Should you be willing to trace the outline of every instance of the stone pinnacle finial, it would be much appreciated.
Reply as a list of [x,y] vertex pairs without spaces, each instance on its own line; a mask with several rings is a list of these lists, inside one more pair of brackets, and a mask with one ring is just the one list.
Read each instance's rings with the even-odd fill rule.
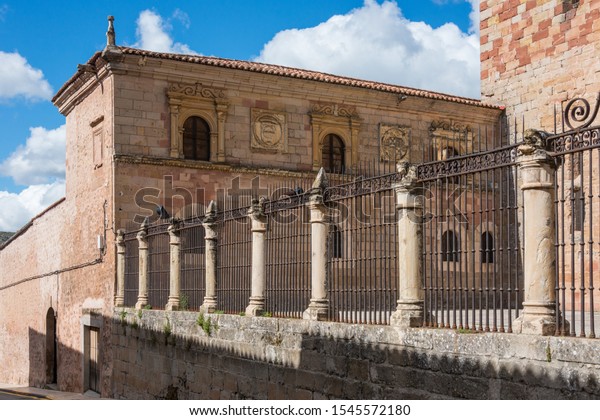
[[328,181],[327,176],[325,170],[321,167],[313,184],[312,187],[313,190],[320,189],[324,189],[328,187]]
[[114,16],[110,15],[109,17],[108,15],[108,29],[106,34],[107,38],[107,48],[113,47],[116,46],[116,39],[114,27]]
[[107,39],[107,43],[104,49],[102,54],[103,58],[107,59],[116,58],[122,54],[121,50],[117,47],[116,42],[116,37],[114,27],[114,16],[108,16],[108,28],[106,34]]

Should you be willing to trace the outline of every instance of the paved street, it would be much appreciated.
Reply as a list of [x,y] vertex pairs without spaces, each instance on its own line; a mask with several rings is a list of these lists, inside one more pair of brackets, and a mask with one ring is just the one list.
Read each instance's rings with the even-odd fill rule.
[[47,399],[44,397],[38,396],[12,392],[12,391],[0,389],[0,400],[32,400]]
[[0,400],[41,400],[45,399],[52,400],[79,400],[98,399],[101,397],[97,393],[89,391],[83,394],[77,393],[65,392],[44,388],[38,388],[19,385],[4,384],[0,383]]

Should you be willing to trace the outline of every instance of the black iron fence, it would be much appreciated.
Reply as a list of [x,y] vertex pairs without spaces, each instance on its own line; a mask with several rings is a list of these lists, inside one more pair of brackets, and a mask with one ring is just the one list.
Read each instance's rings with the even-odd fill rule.
[[[522,286],[521,232],[519,218],[522,208],[518,193],[515,187],[519,174],[513,158],[507,156],[500,165],[480,166],[476,169],[471,167],[468,173],[456,170],[424,183],[423,265],[425,298],[425,325],[484,331],[512,332],[512,321],[519,316],[519,310],[523,301]],[[515,148],[505,148],[506,154],[514,154]]]
[[600,128],[596,127],[589,128],[584,127],[577,130],[564,133],[550,138],[551,149],[554,156],[557,169],[555,179],[556,247],[557,270],[556,275],[556,303],[557,315],[557,334],[595,338],[600,308],[600,292],[598,288],[600,256],[600,243],[597,238],[600,233],[600,175]]
[[367,178],[359,177],[355,181],[330,187],[326,192],[326,203],[330,210],[331,221],[328,245],[328,291],[330,299],[330,315],[332,320],[340,322],[378,324],[387,324],[396,306],[398,295],[397,291],[398,277],[397,263],[398,249],[395,199],[392,184],[397,178],[394,172]]
[[252,237],[251,226],[248,216],[248,207],[236,209],[225,212],[219,222],[218,232],[217,283],[217,299],[220,309],[226,313],[237,314],[245,311],[248,304],[248,299],[251,294],[251,265]]
[[206,290],[205,286],[206,270],[205,262],[206,258],[205,233],[204,227],[201,223],[203,216],[185,220],[179,225],[180,241],[180,279],[181,283],[180,306],[181,310],[197,310],[202,305]]
[[137,230],[130,230],[124,234],[124,240],[126,249],[125,258],[125,265],[124,304],[128,307],[134,307],[137,301],[139,292],[139,250],[137,236]]
[[[513,332],[515,319],[523,315],[525,232],[523,182],[519,162],[523,133],[498,129],[470,131],[460,127],[441,127],[442,131],[457,133],[455,138],[436,138],[434,147],[423,147],[421,161],[416,170],[417,189],[423,200],[421,258],[423,281],[423,326],[481,331]],[[405,176],[390,168],[390,163],[378,163],[366,166],[367,171],[354,169],[330,176],[328,188],[320,187],[328,226],[326,284],[330,321],[354,323],[388,324],[399,300],[399,259],[404,254],[399,239],[395,186]],[[249,216],[250,200],[223,205],[213,221],[217,234],[216,281],[217,309],[233,314],[245,311],[252,293],[252,241],[264,234],[264,313],[279,317],[301,318],[310,301],[313,254],[310,203],[312,178],[299,177],[269,190],[271,199],[260,202],[258,215],[265,224],[265,232],[252,232],[253,222]],[[600,293],[597,286],[600,261],[600,242],[596,238],[600,231],[600,129],[583,127],[544,139],[546,151],[554,161],[554,208],[556,219],[556,312],[557,334],[595,338],[600,308]],[[185,309],[198,310],[206,293],[206,234],[201,217],[179,223],[181,296]],[[169,236],[164,223],[148,228],[149,263],[148,280],[149,303],[155,308],[164,307],[169,295]],[[135,230],[125,234],[125,305],[132,306],[136,301],[139,257]]]
[[169,281],[170,275],[170,250],[168,228],[170,225],[163,220],[158,220],[156,223],[148,227],[147,231],[148,253],[148,304],[154,309],[161,309],[165,307],[169,296],[170,285]]

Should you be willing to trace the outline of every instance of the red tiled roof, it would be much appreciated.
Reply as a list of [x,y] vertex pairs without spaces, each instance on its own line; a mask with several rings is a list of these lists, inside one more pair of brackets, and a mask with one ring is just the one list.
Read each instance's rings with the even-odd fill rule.
[[205,56],[154,52],[128,47],[119,47],[123,53],[128,54],[193,63],[260,73],[300,79],[368,89],[410,96],[441,100],[494,109],[503,109],[503,107],[485,104],[479,100],[424,90],[404,87],[395,85],[352,78],[313,71],[270,64]]

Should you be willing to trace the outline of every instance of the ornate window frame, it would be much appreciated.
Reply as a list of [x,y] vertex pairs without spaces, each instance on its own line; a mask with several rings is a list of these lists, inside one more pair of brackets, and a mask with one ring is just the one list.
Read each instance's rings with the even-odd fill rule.
[[459,155],[464,155],[472,152],[474,134],[472,128],[468,125],[463,124],[452,121],[433,121],[430,126],[431,143],[435,153],[434,160],[446,160],[442,152],[446,149],[451,148],[457,151]]
[[189,117],[196,116],[205,120],[210,127],[210,162],[225,162],[225,122],[227,114],[228,103],[222,90],[204,87],[199,83],[193,84],[173,83],[168,86],[167,94],[170,116],[170,157],[183,159],[183,124]]
[[345,149],[345,153],[344,160],[346,168],[350,168],[358,162],[358,136],[361,120],[356,111],[355,107],[342,105],[317,103],[312,105],[310,113],[312,128],[313,158],[312,166],[315,171],[320,169],[322,165],[322,151],[324,139],[330,134],[334,134],[340,137],[344,143]]

